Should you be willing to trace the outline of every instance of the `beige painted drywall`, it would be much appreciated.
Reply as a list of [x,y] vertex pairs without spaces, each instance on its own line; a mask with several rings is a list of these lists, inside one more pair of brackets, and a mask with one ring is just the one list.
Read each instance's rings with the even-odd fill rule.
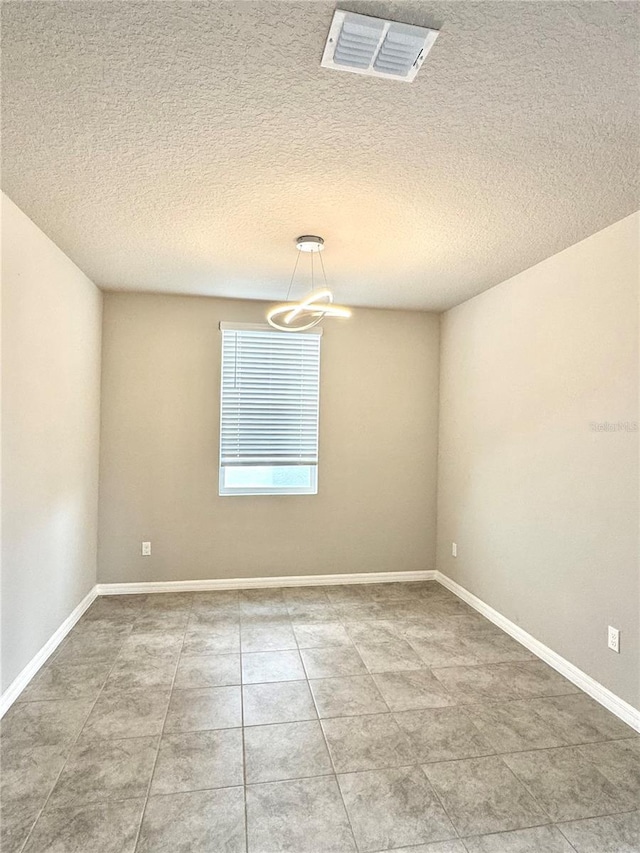
[[[438,568],[627,701],[640,708],[638,502],[638,253],[640,214],[634,214],[450,311],[442,316],[438,517]],[[621,630],[621,654],[607,649],[607,625]],[[451,541],[458,543],[458,558],[451,557]]]
[[3,194],[2,199],[2,551],[2,689],[6,688],[29,662],[94,585],[96,578],[100,363],[102,295],[86,276]]
[[[198,297],[107,293],[104,303],[99,563],[99,581],[117,582],[432,569],[434,565],[439,323],[434,314],[358,309],[350,321],[326,322],[322,345],[321,372],[319,493],[315,496],[218,496],[220,321],[263,322],[265,304]],[[139,555],[142,540],[152,541],[152,557]]]

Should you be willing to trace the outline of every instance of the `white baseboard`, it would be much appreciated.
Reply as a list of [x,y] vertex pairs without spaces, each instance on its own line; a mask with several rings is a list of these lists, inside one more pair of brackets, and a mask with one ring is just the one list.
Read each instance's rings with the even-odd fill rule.
[[128,583],[97,584],[98,595],[142,594],[169,592],[206,591],[222,590],[329,585],[362,584],[435,580],[436,572],[432,570],[416,571],[315,575],[297,576],[257,577],[222,579]]
[[635,730],[640,732],[640,711],[619,697],[573,664],[545,645],[453,580],[439,571],[435,571],[436,580],[441,584],[516,640],[574,684]]
[[2,717],[47,660],[64,639],[99,594],[95,585],[84,598],[64,621],[40,650],[0,696],[0,718]]

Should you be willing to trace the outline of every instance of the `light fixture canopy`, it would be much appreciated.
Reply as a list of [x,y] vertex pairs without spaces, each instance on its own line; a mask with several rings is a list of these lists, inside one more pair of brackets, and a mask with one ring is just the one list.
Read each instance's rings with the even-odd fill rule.
[[302,252],[308,253],[319,252],[324,249],[324,239],[321,237],[313,235],[303,235],[296,238],[295,244],[297,249]]
[[[324,248],[324,238],[314,235],[303,235],[295,239],[296,247],[300,253],[310,254],[312,291],[305,297],[298,302],[286,302],[273,307],[267,312],[266,319],[271,326],[279,331],[298,332],[308,330],[319,324],[325,317],[346,318],[351,317],[351,310],[346,307],[333,304],[333,294],[327,285],[324,264],[320,256],[320,260],[324,281],[324,288],[317,290],[313,290],[314,274],[313,255],[321,252]],[[292,287],[299,260],[299,256],[295,264],[287,295],[287,301]]]

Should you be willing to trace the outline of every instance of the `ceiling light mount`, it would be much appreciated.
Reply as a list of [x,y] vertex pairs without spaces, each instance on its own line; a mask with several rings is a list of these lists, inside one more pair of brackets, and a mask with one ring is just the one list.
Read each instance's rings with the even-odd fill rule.
[[295,239],[296,247],[300,252],[313,253],[322,251],[324,248],[324,239],[321,237],[313,235],[303,235]]

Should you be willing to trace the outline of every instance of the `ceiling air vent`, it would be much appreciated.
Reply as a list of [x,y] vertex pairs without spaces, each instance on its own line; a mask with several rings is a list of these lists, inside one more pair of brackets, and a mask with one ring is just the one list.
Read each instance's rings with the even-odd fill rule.
[[321,64],[323,67],[410,82],[414,79],[422,63],[438,36],[437,30],[409,25],[343,11],[335,10]]

